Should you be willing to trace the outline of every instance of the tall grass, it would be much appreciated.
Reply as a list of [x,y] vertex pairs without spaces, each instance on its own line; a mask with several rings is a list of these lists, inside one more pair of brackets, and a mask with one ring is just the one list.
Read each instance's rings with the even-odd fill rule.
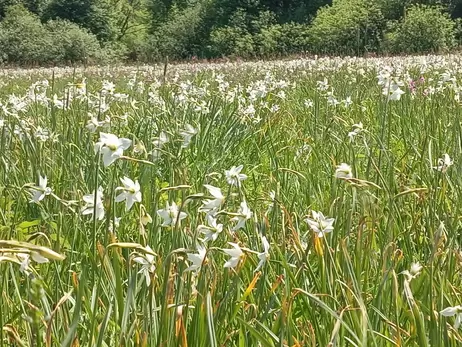
[[[0,158],[0,346],[344,346],[459,346],[462,336],[454,326],[455,318],[439,314],[444,308],[460,305],[461,156],[462,142],[460,121],[459,84],[461,61],[456,55],[382,59],[328,59],[217,65],[170,66],[164,79],[163,67],[129,67],[74,70],[5,71],[0,77]],[[215,199],[204,185],[219,187],[225,199],[214,215],[224,228],[214,241],[202,242],[206,213],[199,211],[205,199]],[[95,147],[102,131],[133,141],[122,157],[107,167]],[[123,176],[139,181],[143,199],[126,212],[125,203],[115,201]],[[103,189],[104,218],[82,214],[83,197],[99,189]],[[333,231],[318,237],[306,222],[316,210],[335,220]],[[174,215],[169,227],[158,212],[174,202],[188,216],[181,221]],[[229,257],[223,250],[234,248],[229,242],[240,244],[243,254],[235,268],[223,268]],[[46,176],[53,191],[38,202],[31,202],[41,176]],[[224,171],[241,164],[247,178],[230,186]],[[206,246],[206,256],[197,271],[187,271],[200,246]],[[252,213],[242,228],[234,230],[245,200]],[[262,235],[269,241],[269,259],[255,272],[263,252]],[[351,177],[337,178],[336,169],[342,162],[352,166]],[[197,130],[187,145],[183,137],[187,124]],[[399,100],[387,96],[398,86],[404,93]],[[88,126],[91,114],[99,128]],[[439,160],[447,153],[451,159],[446,164]],[[38,245],[43,258],[36,259]]]

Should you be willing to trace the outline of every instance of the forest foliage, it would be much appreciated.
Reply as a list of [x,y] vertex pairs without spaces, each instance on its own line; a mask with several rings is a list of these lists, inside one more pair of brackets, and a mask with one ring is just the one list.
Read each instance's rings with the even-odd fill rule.
[[462,34],[462,0],[235,0],[0,0],[0,62],[23,65],[44,65],[78,63],[108,63],[116,61],[135,61],[150,62],[170,60],[225,58],[240,58],[249,59],[278,57],[293,54],[344,55],[430,53],[446,52],[458,48]]

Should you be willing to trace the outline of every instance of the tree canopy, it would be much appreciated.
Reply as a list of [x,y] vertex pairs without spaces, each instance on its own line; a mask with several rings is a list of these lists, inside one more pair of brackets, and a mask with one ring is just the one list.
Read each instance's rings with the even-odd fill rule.
[[[452,49],[458,43],[462,30],[462,0],[210,0],[0,0],[0,29],[2,21],[8,22],[8,8],[21,7],[25,22],[29,13],[37,17],[37,26],[45,26],[48,21],[59,20],[75,24],[73,33],[80,28],[85,34],[80,36],[94,35],[101,48],[102,56],[114,58],[151,61],[168,59],[211,58],[230,56],[248,58],[263,57],[308,52],[314,54],[363,54],[369,52],[383,53],[432,52]],[[418,32],[439,33],[434,35],[425,35],[428,39],[416,40]],[[12,32],[3,28],[0,38]],[[406,38],[412,41],[412,51],[406,42]]]

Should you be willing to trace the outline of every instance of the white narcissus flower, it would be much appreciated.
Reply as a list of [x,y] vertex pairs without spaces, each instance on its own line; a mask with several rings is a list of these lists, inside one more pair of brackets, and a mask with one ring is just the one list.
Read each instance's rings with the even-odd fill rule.
[[434,169],[443,173],[445,173],[449,167],[453,165],[453,161],[452,160],[448,154],[444,154],[443,157],[438,159],[438,166],[433,167]]
[[362,122],[361,122],[357,124],[353,124],[352,128],[354,129],[348,133],[348,136],[350,140],[350,142],[353,142],[355,137],[360,133],[362,132],[364,128]]
[[128,149],[131,145],[132,141],[130,139],[122,138],[118,138],[116,135],[107,133],[100,132],[100,137],[99,141],[95,145],[95,152],[100,152],[103,156],[103,162],[105,167],[109,166],[123,155],[123,151]]
[[341,163],[340,165],[336,167],[335,176],[336,178],[343,179],[349,179],[353,178],[352,169],[349,165],[345,163]]
[[234,268],[237,266],[244,255],[244,253],[240,247],[237,243],[227,242],[234,248],[230,249],[222,249],[223,253],[224,252],[231,257],[224,265],[225,268]]
[[225,198],[222,193],[220,188],[215,187],[211,185],[204,185],[208,190],[210,194],[215,198],[213,199],[207,199],[202,201],[203,205],[199,208],[199,212],[205,212],[208,214],[212,214],[212,215],[216,213],[222,204]]
[[193,253],[187,253],[187,257],[188,261],[192,263],[189,267],[184,270],[186,271],[193,271],[197,273],[200,269],[203,264],[207,263],[207,260],[206,255],[207,251],[206,248],[201,245],[197,245],[197,249],[198,253],[197,254]]
[[440,312],[441,315],[446,317],[450,317],[456,315],[456,319],[455,321],[454,328],[457,329],[459,328],[462,322],[462,306],[458,305],[459,306],[449,307],[448,307],[441,311]]
[[170,226],[174,227],[178,219],[178,223],[180,223],[183,219],[187,217],[187,214],[184,212],[179,212],[178,206],[177,206],[175,202],[172,202],[171,206],[167,201],[165,209],[161,209],[156,212],[163,220],[162,226]]
[[229,170],[225,170],[225,173],[228,184],[237,186],[240,182],[246,179],[247,179],[247,175],[243,174],[240,173],[243,168],[243,164],[238,166],[234,166],[230,169]]
[[401,96],[402,95],[406,93],[399,87],[399,84],[393,83],[387,87],[384,87],[383,90],[383,95],[385,95],[387,96],[389,101],[396,101],[400,100]]
[[266,237],[262,235],[261,239],[264,251],[260,253],[258,253],[259,262],[257,268],[253,271],[256,272],[261,269],[269,258],[270,255],[269,254],[270,245]]
[[152,142],[154,146],[154,147],[151,153],[153,160],[158,160],[160,157],[161,152],[160,152],[164,145],[169,142],[169,139],[166,133],[165,132],[161,132],[158,138],[156,139]]
[[90,113],[87,115],[91,118],[87,121],[86,128],[86,129],[92,133],[96,132],[98,129],[99,128],[107,127],[110,125],[111,121],[111,120],[108,115],[107,117],[106,115],[105,120],[101,121],[97,120],[99,119]]
[[241,202],[239,210],[237,216],[230,220],[237,221],[237,223],[233,228],[232,230],[235,231],[245,227],[245,222],[251,218],[252,214],[251,210],[249,209],[245,200]]
[[412,263],[410,269],[404,271],[400,273],[404,275],[405,275],[408,282],[410,282],[414,279],[419,276],[421,271],[423,267],[421,266],[419,262],[415,262],[417,263]]
[[304,104],[305,107],[310,108],[314,106],[314,102],[310,99],[305,99]]
[[155,263],[155,256],[151,253],[154,253],[150,247],[151,246],[147,246],[144,248],[150,252],[133,258],[133,262],[134,261],[142,266],[141,270],[137,273],[144,274],[146,281],[147,286],[149,287],[151,282],[151,274],[154,274],[156,268]]
[[412,263],[409,271],[412,276],[417,277],[420,273],[423,267],[422,266],[419,262],[415,262],[417,263]]
[[27,274],[31,273],[30,272],[30,263],[31,259],[35,262],[39,264],[48,263],[49,259],[45,258],[37,252],[33,251],[30,253],[17,253],[16,256],[19,260],[21,263],[20,268],[20,272]]
[[39,184],[37,187],[33,188],[32,189],[33,194],[32,198],[30,202],[34,202],[37,203],[41,201],[45,198],[45,196],[49,195],[52,193],[52,189],[49,187],[47,187],[47,178],[48,177],[44,176],[45,177],[39,176]]
[[96,219],[101,220],[104,218],[105,212],[103,202],[103,190],[100,186],[97,191],[87,195],[83,195],[83,200],[86,204],[82,209],[82,214],[87,215],[95,213]]
[[185,129],[181,130],[180,133],[180,134],[183,138],[183,143],[181,147],[184,148],[188,147],[191,141],[192,137],[198,133],[197,129],[196,129],[192,126],[190,124],[186,124]]
[[119,187],[115,189],[123,191],[115,198],[116,202],[120,202],[125,200],[126,204],[126,211],[130,210],[135,202],[140,203],[142,198],[139,182],[136,180],[135,182],[127,177],[120,179],[124,187]]
[[65,105],[64,101],[59,99],[56,93],[55,95],[54,93],[53,98],[53,103],[54,107],[61,109],[65,109],[66,106]]
[[320,212],[312,211],[312,218],[309,218],[305,219],[305,220],[309,226],[317,235],[320,238],[324,237],[326,233],[331,233],[334,229],[333,224],[335,220],[334,218],[327,218]]
[[204,242],[211,241],[215,241],[218,237],[218,235],[222,232],[223,228],[223,224],[218,224],[217,219],[215,218],[211,215],[207,215],[207,220],[208,226],[202,224],[197,227],[197,231],[201,233],[205,234],[205,238],[203,240]]
[[343,99],[343,102],[346,108],[347,107],[348,107],[352,105],[353,103],[351,97],[352,96],[348,96],[344,101]]
[[21,264],[20,265],[20,272],[28,275],[30,273],[29,268],[30,270],[30,255],[27,253],[17,253],[16,256],[19,260]]

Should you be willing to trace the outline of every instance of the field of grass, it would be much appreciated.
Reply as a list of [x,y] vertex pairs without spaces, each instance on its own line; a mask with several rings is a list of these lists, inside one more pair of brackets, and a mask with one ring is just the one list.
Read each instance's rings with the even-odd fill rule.
[[4,70],[0,72],[0,328],[0,346],[427,346],[460,346],[462,313],[461,247],[462,185],[462,60],[458,55],[375,59],[351,58],[195,65],[122,67],[78,69]]

